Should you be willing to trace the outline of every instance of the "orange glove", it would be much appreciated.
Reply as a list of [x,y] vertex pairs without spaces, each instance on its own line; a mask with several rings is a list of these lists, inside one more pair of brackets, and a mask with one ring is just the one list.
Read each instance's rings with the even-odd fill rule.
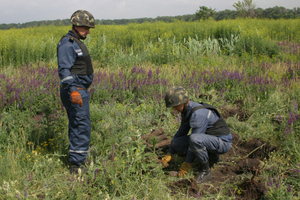
[[189,173],[192,169],[192,164],[190,163],[184,162],[181,166],[179,170],[178,177],[182,177]]
[[78,91],[75,91],[71,92],[71,95],[72,103],[79,104],[80,106],[81,107],[83,103],[80,93]]
[[161,163],[162,163],[164,168],[169,166],[168,161],[169,163],[172,159],[172,155],[169,153],[168,152],[166,156],[162,158]]

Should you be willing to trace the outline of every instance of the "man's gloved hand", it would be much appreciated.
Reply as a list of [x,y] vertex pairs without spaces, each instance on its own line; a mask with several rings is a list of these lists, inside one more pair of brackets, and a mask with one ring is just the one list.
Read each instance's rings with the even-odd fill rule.
[[83,103],[80,93],[78,91],[75,91],[71,92],[71,95],[72,103],[79,104],[80,106],[81,107]]
[[190,163],[184,162],[181,166],[178,173],[178,177],[182,177],[189,173],[192,169],[192,164]]
[[168,161],[169,163],[172,159],[172,155],[169,153],[168,152],[166,156],[162,158],[161,163],[162,163],[164,168],[169,166]]

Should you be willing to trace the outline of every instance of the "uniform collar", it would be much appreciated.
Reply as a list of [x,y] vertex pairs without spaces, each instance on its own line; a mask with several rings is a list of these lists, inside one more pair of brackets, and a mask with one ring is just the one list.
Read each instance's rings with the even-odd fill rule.
[[76,35],[73,31],[70,30],[67,35],[69,35],[76,38],[77,39],[78,39]]

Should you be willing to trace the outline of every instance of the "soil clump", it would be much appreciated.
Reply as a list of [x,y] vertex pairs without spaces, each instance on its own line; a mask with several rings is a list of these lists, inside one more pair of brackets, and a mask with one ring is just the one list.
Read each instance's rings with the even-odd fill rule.
[[[180,192],[189,196],[200,198],[205,195],[210,194],[216,194],[221,192],[230,197],[235,196],[236,199],[250,200],[251,199],[262,199],[267,190],[266,185],[262,180],[261,172],[264,168],[264,161],[269,158],[269,154],[273,151],[276,151],[276,148],[268,143],[259,139],[253,138],[247,141],[242,141],[239,135],[235,133],[232,133],[233,138],[231,150],[224,155],[220,155],[221,161],[216,164],[211,168],[213,176],[211,180],[202,184],[198,184],[194,178],[179,179],[168,184],[171,195],[174,195]],[[219,111],[225,119],[228,117],[236,116],[239,121],[246,121],[251,115],[242,111],[243,101],[241,100],[235,102],[235,107],[227,108],[226,106]],[[164,138],[164,145],[156,146],[157,151],[158,161],[167,153],[171,142],[170,139],[163,137],[158,137],[159,133],[155,138]],[[167,168],[164,168],[165,174],[176,177],[179,166],[171,162]],[[193,175],[196,176],[199,170],[199,165],[196,160],[193,164]],[[153,148],[153,145],[149,144],[151,137],[150,135],[144,136],[145,144],[150,148]],[[174,111],[170,112],[174,117],[178,117],[181,114]],[[165,134],[162,129],[158,132],[162,132]]]
[[[169,186],[171,194],[177,194],[178,192],[199,198],[207,194],[215,194],[220,193],[221,190],[226,190],[226,195],[230,196],[234,196],[238,199],[248,200],[253,199],[262,199],[267,189],[262,180],[261,173],[264,167],[264,160],[271,151],[275,151],[276,149],[267,143],[264,142],[257,139],[250,140],[249,142],[242,142],[238,134],[232,133],[233,137],[232,147],[229,152],[221,156],[221,161],[216,164],[211,168],[213,176],[211,180],[202,184],[198,184],[194,178],[182,179],[169,183],[168,188]],[[177,174],[178,166],[170,163],[169,167],[164,169],[165,173],[175,177]],[[193,175],[196,176],[199,170],[197,170],[198,165],[196,160],[193,164]],[[244,178],[246,177],[252,177],[250,178]]]

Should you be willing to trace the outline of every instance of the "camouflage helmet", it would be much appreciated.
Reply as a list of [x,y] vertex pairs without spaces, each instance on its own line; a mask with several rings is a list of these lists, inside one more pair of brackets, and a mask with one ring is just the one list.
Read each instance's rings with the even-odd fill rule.
[[166,107],[168,108],[183,104],[187,103],[189,99],[188,93],[183,87],[177,86],[173,86],[167,91],[165,95],[165,99]]
[[78,10],[74,12],[71,17],[70,20],[71,23],[76,26],[82,26],[86,27],[95,28],[95,20],[92,14],[85,10]]

